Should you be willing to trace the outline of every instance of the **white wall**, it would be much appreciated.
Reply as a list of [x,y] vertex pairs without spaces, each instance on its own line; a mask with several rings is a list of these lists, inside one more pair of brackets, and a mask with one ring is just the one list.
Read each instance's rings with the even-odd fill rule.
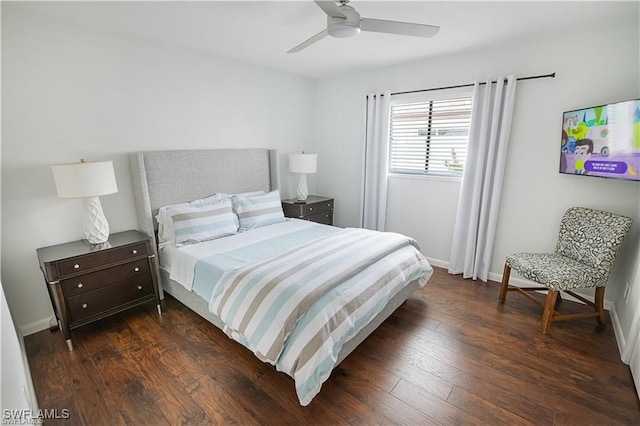
[[[316,105],[319,163],[317,181],[319,192],[336,197],[336,224],[343,226],[358,225],[363,154],[365,95],[372,91],[402,91],[453,85],[511,74],[523,76],[556,72],[557,78],[519,82],[499,220],[490,277],[495,280],[500,279],[506,255],[519,251],[552,251],[555,245],[560,217],[568,207],[578,205],[611,211],[630,216],[635,222],[623,246],[606,293],[607,305],[616,308],[616,332],[626,336],[631,325],[632,313],[640,307],[632,301],[625,305],[620,297],[626,280],[631,284],[634,267],[640,251],[640,183],[558,174],[561,120],[563,111],[640,97],[639,23],[636,15],[620,21],[589,23],[533,41],[506,42],[501,47],[446,56],[381,69],[360,71],[322,80],[317,87],[318,101]],[[387,230],[404,232],[420,241],[424,254],[438,264],[447,264],[449,257],[459,184],[449,181],[391,178],[389,184],[389,196],[387,212]]]
[[[430,179],[396,176],[391,176],[389,180],[388,193],[388,205],[386,222],[387,230],[410,235],[418,241],[423,252],[428,256],[431,263],[436,266],[446,267],[450,256],[452,232],[454,224],[460,189],[460,180],[443,178],[435,179]],[[432,243],[437,240],[437,244]]]
[[36,248],[81,238],[82,210],[80,200],[57,199],[49,164],[78,161],[82,157],[92,160],[113,159],[119,190],[117,194],[100,198],[113,233],[137,227],[127,159],[127,153],[142,150],[196,148],[265,147],[280,149],[283,196],[293,195],[286,159],[287,152],[311,148],[305,145],[311,125],[312,80],[124,35],[97,30],[54,18],[22,12],[16,4],[2,2],[2,271],[2,281],[17,324],[27,333],[46,328],[53,312],[37,262]]

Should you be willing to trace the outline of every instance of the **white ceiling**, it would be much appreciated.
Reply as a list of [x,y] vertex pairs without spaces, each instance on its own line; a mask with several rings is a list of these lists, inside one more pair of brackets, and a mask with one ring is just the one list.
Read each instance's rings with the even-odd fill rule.
[[639,5],[638,1],[616,2],[605,1],[595,2],[543,2],[505,1],[493,2],[471,1],[388,1],[354,0],[350,3],[363,17],[440,25],[440,32],[431,39],[386,34],[364,33],[349,39],[326,38],[299,53],[287,54],[287,50],[325,28],[327,15],[311,0],[293,1],[191,1],[33,2],[20,3],[19,7],[80,22],[84,24],[237,59],[244,62],[314,78],[321,78],[364,68],[384,66],[455,52],[479,48],[538,36],[565,28],[592,25],[597,26],[599,22],[629,16],[638,18]]

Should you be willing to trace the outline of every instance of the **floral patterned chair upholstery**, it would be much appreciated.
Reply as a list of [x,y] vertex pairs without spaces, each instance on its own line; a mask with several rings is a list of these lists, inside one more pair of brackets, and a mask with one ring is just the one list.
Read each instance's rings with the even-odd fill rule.
[[[622,242],[632,223],[631,219],[611,213],[582,207],[574,207],[567,210],[561,221],[558,241],[554,253],[519,253],[508,256],[506,259],[499,298],[499,302],[504,303],[508,291],[517,291],[543,308],[543,312],[540,332],[548,335],[551,322],[595,316],[599,324],[604,325],[604,313],[603,308],[604,292],[612,265]],[[594,312],[563,315],[554,311],[561,291],[568,293],[593,308]],[[508,285],[511,268],[518,274],[543,286],[544,287],[516,287]],[[577,288],[595,288],[595,303],[571,291]],[[526,292],[537,290],[549,290],[544,304]]]

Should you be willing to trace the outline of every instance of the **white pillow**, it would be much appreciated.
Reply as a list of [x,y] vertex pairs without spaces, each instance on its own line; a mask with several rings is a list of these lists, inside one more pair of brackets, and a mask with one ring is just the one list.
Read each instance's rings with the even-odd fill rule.
[[223,199],[229,198],[224,195],[220,194],[213,194],[213,195],[200,199],[198,199],[194,200],[189,203],[191,206],[200,207],[212,204],[217,202]]
[[244,231],[276,223],[283,222],[285,219],[282,207],[280,195],[277,189],[266,194],[253,196],[248,196],[236,195],[232,197],[234,211],[237,215],[239,219],[240,231]]
[[175,234],[175,242],[178,247],[186,245],[214,239],[237,233],[238,229],[235,216],[232,209],[232,205],[230,199],[221,199],[210,204],[199,207],[190,205],[186,206],[176,206],[167,210],[166,214],[170,216]]
[[239,196],[248,197],[260,195],[264,195],[265,191],[260,190],[258,191],[254,191],[242,193],[235,194],[221,193],[216,193],[208,197],[191,201],[190,204],[196,206],[200,206],[210,204],[219,200],[223,198],[227,198],[230,199],[234,196]]

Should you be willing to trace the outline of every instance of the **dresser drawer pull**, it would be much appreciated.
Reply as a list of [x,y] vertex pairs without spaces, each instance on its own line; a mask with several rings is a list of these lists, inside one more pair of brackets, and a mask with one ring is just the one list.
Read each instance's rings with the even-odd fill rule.
[[78,264],[74,264],[74,269],[79,269],[80,267],[80,265]]
[[143,288],[143,286],[139,285],[137,287],[138,290],[142,290]]
[[138,272],[140,270],[139,267],[135,267],[134,270],[134,272]]
[[328,202],[327,207],[331,207],[331,204],[329,203]]
[[82,305],[82,308],[85,309],[89,306],[85,303],[85,304]]
[[311,207],[308,209],[311,211],[313,211],[313,208]]
[[325,218],[329,218],[329,214],[327,214],[326,213]]
[[133,251],[132,249],[132,254],[134,254],[134,255],[138,253],[138,251],[134,249]]
[[84,287],[83,286],[83,283],[78,283],[77,287],[80,288]]

